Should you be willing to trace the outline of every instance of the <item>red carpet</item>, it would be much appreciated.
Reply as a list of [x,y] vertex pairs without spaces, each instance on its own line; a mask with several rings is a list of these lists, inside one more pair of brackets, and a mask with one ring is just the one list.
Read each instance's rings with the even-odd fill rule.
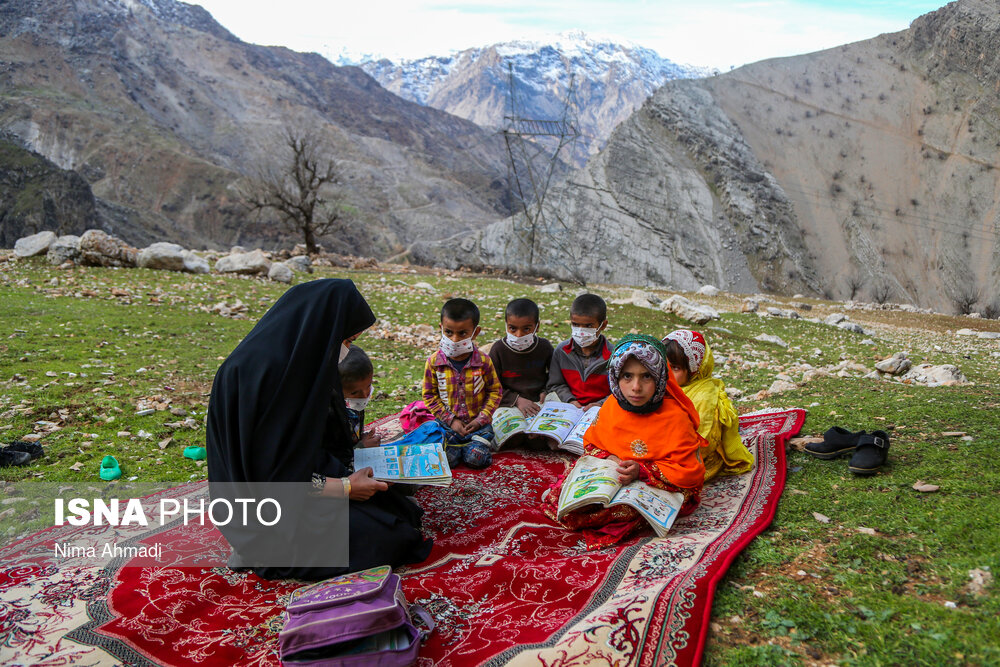
[[[706,486],[701,508],[678,521],[668,538],[641,537],[606,551],[586,552],[578,535],[558,527],[537,509],[539,492],[561,473],[571,458],[551,453],[501,452],[485,472],[458,471],[450,488],[424,488],[417,496],[425,510],[425,530],[436,542],[427,562],[401,571],[408,600],[424,605],[434,616],[438,626],[421,649],[420,665],[522,664],[563,666],[606,663],[610,665],[697,664],[701,658],[714,590],[734,557],[771,522],[785,479],[784,442],[802,427],[804,410],[741,417],[741,426],[758,462],[752,474],[718,479]],[[296,582],[275,583],[225,569],[123,567],[60,569],[23,562],[28,548],[64,539],[69,526],[44,531],[0,551],[0,660],[1,664],[277,665],[276,636],[284,603]],[[191,550],[229,550],[216,530],[184,533],[168,529],[155,535],[157,541],[173,540]],[[133,538],[151,541],[152,533]]]

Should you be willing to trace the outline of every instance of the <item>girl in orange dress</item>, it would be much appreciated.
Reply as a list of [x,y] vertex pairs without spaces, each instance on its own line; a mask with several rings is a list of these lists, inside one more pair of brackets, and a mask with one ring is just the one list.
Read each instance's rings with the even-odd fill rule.
[[[655,487],[684,494],[685,500],[679,514],[688,514],[697,507],[704,478],[704,467],[698,451],[707,444],[698,433],[699,414],[670,373],[663,344],[658,339],[643,335],[627,335],[617,344],[608,362],[609,385],[614,399],[606,401],[584,437],[584,454],[600,458],[609,458],[619,463],[617,473],[622,486],[637,480]],[[629,506],[601,507],[592,504],[564,515],[561,522],[569,528],[583,531],[588,549],[600,548],[620,542],[645,526],[646,522],[636,510]],[[558,498],[565,476],[543,494],[543,508],[550,517],[556,518]]]

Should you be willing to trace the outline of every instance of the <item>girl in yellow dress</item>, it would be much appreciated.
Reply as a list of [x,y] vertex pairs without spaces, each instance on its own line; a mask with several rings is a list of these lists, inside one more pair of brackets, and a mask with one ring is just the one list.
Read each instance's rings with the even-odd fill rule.
[[682,329],[670,333],[663,339],[671,371],[683,391],[692,401],[700,416],[698,432],[709,444],[701,449],[701,457],[705,467],[705,482],[719,475],[732,475],[744,473],[753,468],[754,458],[742,441],[738,429],[738,416],[726,392],[724,382],[712,377],[714,362],[712,351],[701,333]]

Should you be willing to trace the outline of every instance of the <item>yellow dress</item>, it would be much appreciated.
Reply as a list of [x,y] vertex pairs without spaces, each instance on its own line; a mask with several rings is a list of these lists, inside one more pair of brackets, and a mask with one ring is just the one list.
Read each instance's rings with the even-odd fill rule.
[[700,448],[700,454],[705,467],[705,482],[719,475],[732,475],[744,473],[753,468],[754,458],[742,441],[738,431],[738,416],[725,390],[725,385],[721,380],[713,378],[714,360],[711,348],[706,343],[705,356],[698,370],[682,388],[698,410],[700,417],[698,432],[709,444]]

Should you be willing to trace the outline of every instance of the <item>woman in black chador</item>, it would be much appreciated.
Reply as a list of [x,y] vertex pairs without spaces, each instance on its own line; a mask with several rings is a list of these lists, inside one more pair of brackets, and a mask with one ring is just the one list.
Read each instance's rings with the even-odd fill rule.
[[315,496],[283,511],[281,526],[267,533],[232,525],[220,527],[235,551],[235,560],[264,541],[301,550],[330,538],[331,514],[343,505],[323,498],[349,496],[349,566],[327,567],[319,553],[314,567],[253,567],[255,573],[265,578],[319,579],[384,564],[397,565],[422,561],[428,556],[432,542],[423,539],[420,530],[421,509],[404,496],[371,477],[370,467],[351,473],[353,452],[337,363],[353,339],[374,323],[375,316],[351,280],[324,279],[293,286],[280,298],[222,364],[215,377],[209,406],[207,427],[208,475],[210,483],[281,482],[313,483]]

